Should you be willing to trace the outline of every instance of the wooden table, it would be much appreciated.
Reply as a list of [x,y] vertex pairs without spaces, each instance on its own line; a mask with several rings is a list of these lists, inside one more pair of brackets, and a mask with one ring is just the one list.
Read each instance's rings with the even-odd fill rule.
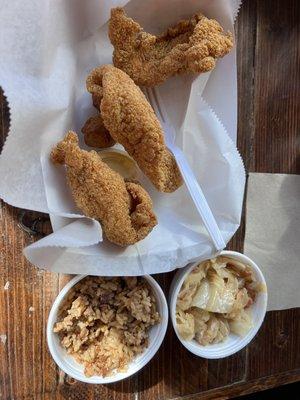
[[[75,382],[60,372],[52,360],[47,349],[45,331],[47,316],[53,301],[68,277],[39,270],[28,263],[22,255],[22,248],[34,241],[40,236],[30,236],[18,226],[19,210],[2,202],[0,212],[1,224],[0,249],[1,253],[0,300],[0,398],[17,400],[48,399],[76,399],[81,400],[104,399],[139,399],[143,400],[170,399],[187,396],[191,399],[204,399],[227,398],[300,380],[300,311],[296,309],[268,313],[262,329],[251,344],[236,355],[223,360],[208,361],[192,355],[181,346],[170,325],[161,349],[148,366],[130,379],[119,383],[106,386],[91,386]],[[300,115],[300,56],[299,39],[300,2],[296,0],[245,0],[241,9],[236,26],[238,58],[239,111],[238,136],[238,146],[242,154],[248,171],[292,173],[299,173],[296,144]],[[1,133],[3,140],[8,130],[9,113],[2,94],[1,101]],[[244,222],[229,247],[242,252],[243,248]],[[172,274],[157,277],[167,293]],[[42,221],[38,224],[43,228],[48,225]],[[34,218],[34,214],[28,214],[25,218]]]

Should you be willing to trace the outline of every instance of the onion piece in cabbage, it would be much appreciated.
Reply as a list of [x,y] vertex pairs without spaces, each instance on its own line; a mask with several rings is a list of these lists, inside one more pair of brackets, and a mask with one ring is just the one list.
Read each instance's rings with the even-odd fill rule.
[[229,333],[229,326],[228,322],[221,317],[217,317],[210,313],[210,318],[202,330],[196,331],[195,336],[195,340],[200,344],[205,346],[205,345],[217,343],[224,341],[228,337]]
[[244,311],[246,310],[242,309],[239,314],[232,320],[228,320],[230,329],[231,332],[238,335],[242,337],[246,335],[253,326],[253,322],[249,311]]
[[191,340],[194,338],[195,334],[195,327],[194,318],[192,314],[188,313],[185,312],[180,309],[176,311],[176,323],[177,329],[181,337],[185,340]]
[[206,263],[208,262],[203,262],[196,267],[186,278],[179,293],[177,300],[177,305],[181,310],[186,310],[192,306],[192,301],[198,287],[203,278],[206,276]]
[[238,281],[236,277],[229,273],[226,273],[226,281],[214,270],[210,270],[207,278],[203,279],[197,291],[194,296],[193,300],[191,304],[194,307],[198,307],[207,311],[219,313],[227,313],[231,312],[238,292]]

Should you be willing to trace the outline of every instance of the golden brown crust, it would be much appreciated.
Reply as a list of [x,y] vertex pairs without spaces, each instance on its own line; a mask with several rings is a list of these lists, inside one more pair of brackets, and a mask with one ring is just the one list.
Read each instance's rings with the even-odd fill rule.
[[84,134],[84,138],[85,142],[88,146],[100,148],[107,148],[113,146],[115,143],[114,139],[111,136],[106,128],[105,128],[101,114],[97,115],[89,118],[86,122],[82,129],[82,133]]
[[133,244],[146,237],[157,223],[156,217],[152,208],[152,201],[148,194],[139,184],[128,183],[117,173],[109,168],[101,159],[95,151],[87,151],[81,150],[78,146],[78,139],[76,134],[70,131],[65,137],[51,152],[51,158],[54,163],[65,164],[67,172],[67,180],[78,208],[82,210],[85,215],[100,221],[104,232],[108,240],[122,246]]
[[131,157],[135,160],[141,169],[148,177],[158,190],[164,192],[173,192],[182,184],[182,180],[180,172],[173,156],[164,143],[163,132],[160,124],[153,110],[142,92],[139,88],[126,73],[110,65],[104,65],[93,70],[87,78],[87,89],[93,95],[98,95],[100,92],[103,96],[100,102],[100,109],[104,124],[116,142],[122,144]]
[[206,72],[214,68],[217,59],[227,54],[233,46],[233,40],[231,32],[225,33],[219,23],[213,19],[209,19],[199,13],[188,20],[182,20],[159,36],[155,36],[143,31],[142,27],[132,19],[127,17],[123,9],[118,7],[111,10],[111,18],[109,24],[109,36],[114,48],[113,61],[115,66],[126,72],[138,85],[153,86],[161,83],[171,76],[187,72],[198,73]]

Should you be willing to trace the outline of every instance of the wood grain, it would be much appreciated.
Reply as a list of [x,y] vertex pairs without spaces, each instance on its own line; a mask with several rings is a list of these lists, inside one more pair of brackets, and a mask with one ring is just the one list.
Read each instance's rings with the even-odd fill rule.
[[254,124],[255,138],[253,171],[262,172],[299,173],[299,149],[300,103],[299,99],[300,83],[299,67],[300,63],[300,1],[289,0],[285,1],[279,0],[272,1],[257,1],[257,26],[255,60],[255,78],[254,91],[255,119]]
[[[185,350],[180,344],[170,324],[162,347],[147,367],[131,378],[117,384],[92,386],[76,382],[59,371],[51,358],[47,349],[45,334],[46,321],[52,302],[69,277],[39,270],[28,263],[22,255],[22,248],[40,237],[27,234],[19,226],[20,210],[0,202],[0,334],[2,339],[0,343],[0,399],[5,400],[63,400],[138,399],[142,400],[171,399],[185,397],[192,399],[224,399],[300,380],[300,311],[295,309],[268,313],[263,326],[254,340],[247,348],[236,355],[223,360],[210,361],[197,358]],[[236,26],[238,78],[238,146],[244,160],[246,171],[299,173],[299,137],[300,105],[299,99],[300,81],[300,42],[299,37],[300,5],[298,0],[244,0]],[[0,141],[4,142],[9,126],[9,111],[2,92],[0,92]],[[25,222],[29,227],[38,216],[42,219],[37,223],[38,231],[44,234],[49,233],[49,225],[44,215],[26,213]],[[244,235],[244,217],[240,228],[228,247],[242,252]],[[167,294],[173,273],[155,276]]]

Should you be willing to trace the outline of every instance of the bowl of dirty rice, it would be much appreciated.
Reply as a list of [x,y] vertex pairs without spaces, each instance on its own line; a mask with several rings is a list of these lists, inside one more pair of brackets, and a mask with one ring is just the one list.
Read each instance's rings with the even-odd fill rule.
[[166,299],[159,285],[151,276],[135,277],[100,277],[77,275],[60,292],[53,305],[49,315],[47,327],[47,341],[50,352],[57,365],[68,375],[79,381],[95,384],[112,383],[126,378],[137,372],[146,365],[158,350],[164,338],[166,332],[168,319],[168,309]]

